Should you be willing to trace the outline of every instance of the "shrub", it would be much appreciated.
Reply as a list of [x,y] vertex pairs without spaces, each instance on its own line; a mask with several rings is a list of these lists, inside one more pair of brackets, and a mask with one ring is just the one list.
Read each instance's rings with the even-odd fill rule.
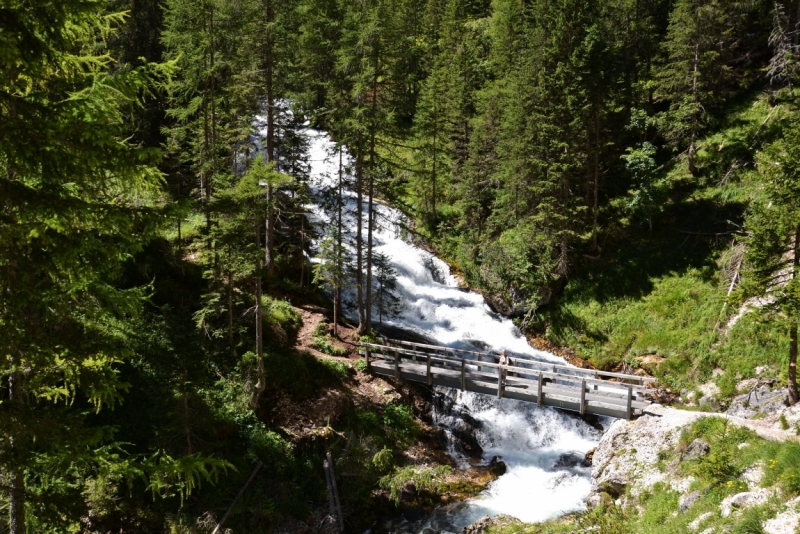
[[425,467],[408,466],[396,469],[394,473],[380,478],[379,485],[381,488],[389,491],[390,497],[395,503],[399,503],[402,488],[408,484],[413,483],[417,491],[426,491],[437,492],[442,491],[446,488],[445,475],[450,472],[450,466]]

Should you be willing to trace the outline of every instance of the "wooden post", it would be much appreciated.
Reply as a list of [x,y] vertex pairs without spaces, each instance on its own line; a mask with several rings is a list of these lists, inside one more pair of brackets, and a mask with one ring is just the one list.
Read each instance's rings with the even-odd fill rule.
[[365,345],[365,354],[366,368],[367,372],[371,372],[370,355],[370,350],[369,346]]
[[431,354],[427,354],[426,371],[427,383],[428,385],[432,385],[431,363]]
[[[482,355],[480,352],[478,355],[477,361],[480,362],[481,362],[481,359]],[[480,372],[482,369],[482,368],[479,364],[476,369]]]
[[461,361],[461,392],[465,391],[466,386],[465,367],[465,361],[463,358]]
[[395,374],[395,378],[400,378],[399,356],[399,353],[397,348],[395,348],[394,353]]
[[330,452],[327,452],[327,459],[331,483],[333,490],[333,496],[335,501],[337,516],[337,521],[339,532],[344,532],[343,521],[341,508],[335,476],[334,466],[332,458]]
[[497,398],[499,399],[503,397],[503,370],[501,367],[497,367],[498,371]]
[[585,412],[585,394],[586,384],[585,380],[581,381],[580,403],[580,413],[582,416]]
[[543,402],[543,372],[541,371],[539,372],[538,383],[538,389],[537,402],[538,406],[542,406]]
[[627,401],[626,416],[627,420],[631,420],[632,416],[632,387],[628,385],[627,390]]

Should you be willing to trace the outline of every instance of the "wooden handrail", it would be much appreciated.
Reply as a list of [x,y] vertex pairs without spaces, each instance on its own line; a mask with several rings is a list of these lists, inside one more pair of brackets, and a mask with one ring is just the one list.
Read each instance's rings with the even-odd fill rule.
[[[460,370],[463,361],[477,367],[498,369],[498,373],[487,373],[480,371],[470,371],[470,374],[493,379],[498,376],[500,369],[507,369],[522,375],[537,376],[536,380],[515,376],[508,379],[537,385],[539,375],[551,380],[569,383],[579,383],[602,386],[604,388],[618,392],[627,396],[629,390],[639,392],[646,391],[645,387],[618,382],[574,376],[556,372],[505,365],[489,362],[476,362],[476,361],[437,355],[432,353],[368,343],[360,343],[365,349],[370,350],[370,356],[387,360],[394,364],[396,373],[399,373],[399,355],[424,356],[427,368],[426,375],[430,374],[431,362],[436,361],[453,364],[452,371]],[[392,354],[381,354],[385,351]]]
[[[539,361],[528,355],[506,351],[515,358],[524,360],[528,364],[532,365],[545,366],[577,373],[591,374],[597,376],[603,376],[638,381],[642,383],[647,382],[656,382],[655,378],[596,370],[592,369],[586,369],[557,364],[549,364]],[[402,345],[461,353],[476,355],[498,359],[500,355],[496,355],[490,352],[482,352],[420,343],[386,338],[381,338],[388,343],[398,345]]]

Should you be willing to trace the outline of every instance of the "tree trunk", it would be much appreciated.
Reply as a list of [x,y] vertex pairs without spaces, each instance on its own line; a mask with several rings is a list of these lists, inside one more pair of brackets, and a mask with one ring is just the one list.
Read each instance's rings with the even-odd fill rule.
[[[789,400],[792,405],[796,404],[799,400],[796,376],[796,369],[798,350],[798,332],[797,317],[790,317],[791,322],[790,331],[790,340],[789,359],[788,382]],[[793,247],[793,278],[800,276],[800,225],[798,225],[795,231]]]
[[[255,263],[256,304],[255,308],[256,328],[256,347],[258,378],[254,393],[254,400],[256,404],[260,396],[266,388],[263,358],[263,328],[262,295],[260,254],[257,253]],[[255,237],[256,251],[260,248],[261,242],[260,227],[260,220],[255,223]]]
[[[688,169],[693,176],[698,176],[699,172],[694,163],[694,156],[696,152],[696,141],[698,126],[698,115],[699,111],[696,108],[692,113],[691,137],[687,155],[687,161]],[[695,53],[691,88],[695,105],[698,101],[697,78],[699,66],[699,45],[695,45]]]
[[343,222],[342,218],[343,214],[343,148],[340,144],[339,149],[339,172],[338,195],[337,237],[336,251],[335,255],[336,267],[336,283],[334,293],[334,315],[333,319],[334,325],[334,336],[338,336],[338,324],[342,301],[342,283],[341,276],[344,271],[342,242],[343,234]]
[[372,105],[370,130],[370,161],[368,195],[368,221],[366,292],[366,332],[371,334],[372,304],[372,268],[374,213],[373,201],[374,193],[374,177],[377,169],[376,160],[375,141],[377,126],[377,89],[379,76],[380,58],[380,40],[376,45],[373,75],[372,90]]
[[594,185],[593,212],[593,222],[592,233],[593,247],[595,252],[598,252],[597,235],[598,213],[599,172],[599,146],[600,124],[600,113],[599,109],[596,109],[595,114],[595,139],[594,162]]
[[[10,499],[10,510],[9,525],[11,534],[25,534],[26,530],[25,521],[25,497],[24,470],[19,464],[20,456],[18,439],[13,432],[14,424],[10,428],[9,441],[12,463],[17,465],[8,471],[8,483],[10,487],[9,495]],[[21,374],[16,368],[15,357],[10,358],[11,370],[8,380],[9,386],[9,403],[12,410],[16,411],[23,401],[22,394]]]
[[357,270],[356,274],[357,296],[357,301],[359,324],[357,332],[360,335],[366,334],[367,328],[364,312],[363,269],[363,241],[362,237],[363,215],[362,211],[363,193],[363,152],[362,133],[359,131],[358,137],[356,171],[357,204],[356,208],[357,216],[356,250],[357,256]]
[[[274,8],[272,0],[266,0],[266,37],[265,64],[267,112],[267,156],[269,162],[275,162],[275,143],[274,134],[275,128],[274,105],[274,75],[273,71],[274,63],[274,49],[272,24],[274,23]],[[274,236],[273,193],[272,185],[267,185],[267,206],[266,231],[265,264],[267,272],[270,276],[274,275],[274,256],[273,252]]]

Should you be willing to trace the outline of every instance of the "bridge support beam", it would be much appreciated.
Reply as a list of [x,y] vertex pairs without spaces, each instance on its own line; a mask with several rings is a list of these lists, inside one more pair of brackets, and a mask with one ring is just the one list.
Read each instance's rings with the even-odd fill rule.
[[461,390],[462,392],[466,390],[466,373],[465,364],[466,366],[465,360],[461,360]]
[[538,378],[538,385],[537,402],[538,406],[542,406],[543,404],[543,373],[540,372]]
[[432,385],[431,362],[431,356],[429,353],[427,356],[426,369],[426,373],[427,383],[429,386]]
[[581,380],[580,402],[580,414],[584,416],[586,404],[585,400],[586,388],[586,384],[585,380]]
[[626,418],[627,420],[631,420],[632,416],[632,387],[628,385],[627,390],[627,397],[626,414]]

